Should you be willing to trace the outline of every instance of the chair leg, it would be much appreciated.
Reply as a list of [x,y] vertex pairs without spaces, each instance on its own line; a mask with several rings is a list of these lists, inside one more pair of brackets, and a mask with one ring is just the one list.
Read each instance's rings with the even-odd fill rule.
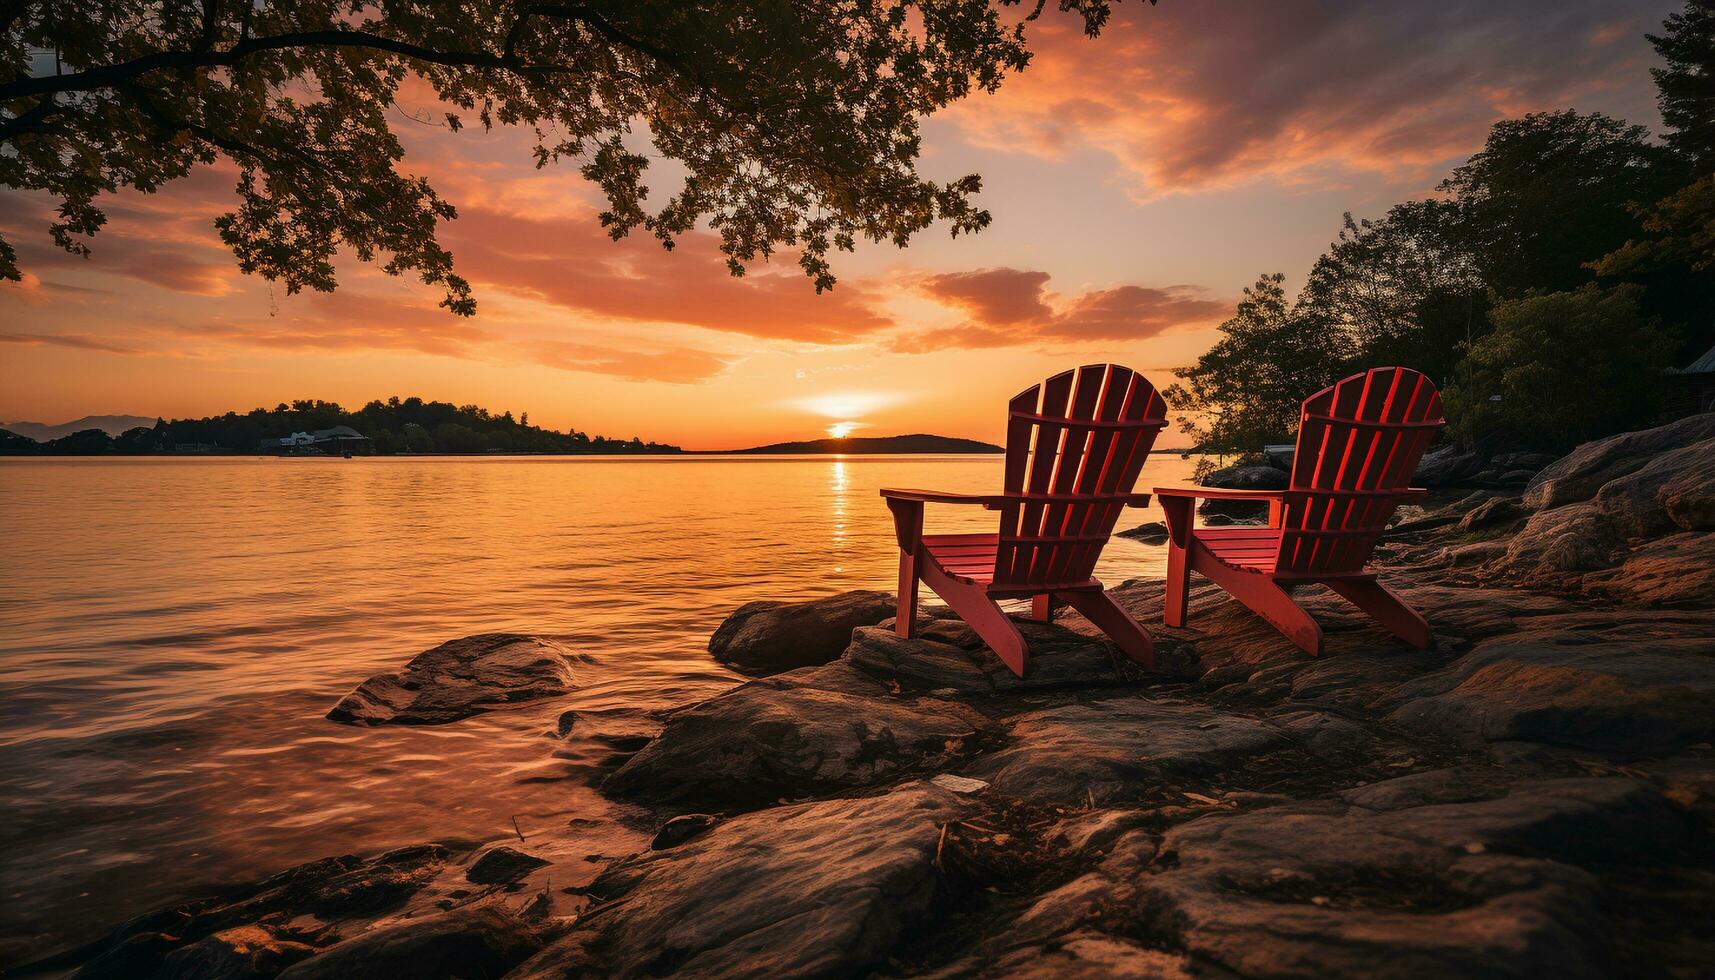
[[1187,613],[1190,565],[1189,558],[1195,501],[1188,498],[1161,497],[1160,501],[1169,525],[1169,553],[1164,596],[1163,619],[1165,626],[1184,627]]
[[1371,579],[1344,579],[1324,582],[1330,589],[1345,598],[1401,639],[1419,649],[1427,649],[1432,646],[1431,630],[1426,620],[1378,581]]
[[923,582],[945,601],[952,610],[978,634],[1015,675],[1024,678],[1028,665],[1028,651],[1027,644],[1017,626],[985,591],[977,587],[956,581],[945,575],[931,560],[921,564],[919,573]]
[[1128,657],[1147,670],[1153,670],[1155,666],[1153,641],[1148,632],[1104,591],[1064,592],[1063,599],[1116,643]]
[[1033,597],[1031,618],[1036,621],[1046,623],[1052,623],[1053,610],[1056,603],[1052,594],[1045,593]]
[[914,635],[918,596],[917,555],[913,552],[902,549],[900,555],[896,609],[896,620],[895,631],[900,637],[910,638]]
[[1248,608],[1274,626],[1297,646],[1314,656],[1322,654],[1323,636],[1320,626],[1276,583],[1264,574],[1234,570],[1213,558],[1193,552],[1191,558],[1194,569],[1211,580]]

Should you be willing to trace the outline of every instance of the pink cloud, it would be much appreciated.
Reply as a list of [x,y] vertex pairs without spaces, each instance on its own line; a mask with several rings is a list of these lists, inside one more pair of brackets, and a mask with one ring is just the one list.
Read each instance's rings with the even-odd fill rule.
[[1049,274],[1005,268],[924,277],[918,289],[930,298],[965,313],[970,320],[959,326],[897,336],[893,345],[897,351],[919,353],[948,348],[988,348],[1020,345],[1136,340],[1156,336],[1173,328],[1211,323],[1225,314],[1232,305],[1211,299],[1199,288],[1182,285],[1151,287],[1129,284],[1060,298],[1048,290]]

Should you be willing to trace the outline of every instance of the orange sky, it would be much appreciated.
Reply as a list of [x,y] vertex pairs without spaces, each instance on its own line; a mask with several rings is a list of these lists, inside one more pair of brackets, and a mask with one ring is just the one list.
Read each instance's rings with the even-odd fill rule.
[[446,132],[398,117],[409,171],[427,176],[462,213],[442,234],[481,304],[474,320],[437,310],[438,293],[345,260],[337,293],[294,296],[238,272],[210,222],[233,202],[231,168],[209,168],[152,196],[128,194],[107,201],[111,220],[87,261],[56,252],[47,240],[48,201],[0,194],[0,227],[18,250],[27,281],[0,287],[0,419],[58,422],[88,414],[196,416],[308,397],[357,406],[372,398],[407,394],[528,413],[537,424],[714,449],[817,436],[841,421],[857,436],[923,431],[999,440],[1006,396],[1065,367],[1109,359],[1140,369],[1162,386],[1208,345],[1242,288],[1266,271],[1300,278],[1337,231],[1342,210],[1375,216],[1395,201],[1423,193],[1478,146],[1492,121],[1529,110],[1571,106],[1657,126],[1645,33],[1678,3],[1553,2],[1405,4],[1326,2],[1196,4],[1165,0],[1156,9],[1127,3],[1103,37],[1089,42],[1052,18],[1034,34],[1038,60],[997,95],[969,100],[927,123],[922,172],[937,180],[980,171],[994,225],[973,238],[926,232],[906,251],[872,246],[835,258],[839,287],[818,297],[790,255],[731,279],[710,235],[690,235],[670,254],[645,236],[613,244],[595,221],[599,196],[568,167],[534,170],[523,133]]

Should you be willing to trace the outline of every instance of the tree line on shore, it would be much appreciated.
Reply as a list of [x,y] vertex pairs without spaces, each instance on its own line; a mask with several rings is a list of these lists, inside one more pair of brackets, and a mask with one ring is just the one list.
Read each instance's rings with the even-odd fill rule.
[[1539,112],[1495,123],[1482,149],[1440,183],[1435,196],[1394,205],[1380,218],[1357,220],[1348,212],[1337,239],[1315,263],[1296,299],[1289,299],[1282,273],[1264,274],[1248,289],[1217,343],[1166,392],[1192,437],[1209,450],[1244,453],[1292,438],[1302,398],[1363,367],[1397,364],[1415,367],[1441,383],[1452,437],[1465,444],[1497,448],[1560,450],[1590,438],[1653,424],[1676,409],[1670,369],[1691,362],[1715,341],[1715,0],[1691,0],[1648,39],[1664,62],[1652,70],[1666,132],[1659,143],[1643,128],[1600,113]]
[[515,418],[509,410],[496,414],[482,407],[394,396],[384,401],[375,399],[356,411],[347,411],[337,403],[318,400],[300,400],[242,414],[233,412],[199,419],[159,420],[152,426],[139,426],[112,437],[101,429],[89,429],[41,443],[0,429],[0,453],[16,455],[142,455],[191,452],[255,453],[268,440],[345,425],[368,437],[375,454],[501,452],[559,454],[655,454],[680,452],[678,446],[588,434],[575,430],[561,432],[529,424],[527,412]]

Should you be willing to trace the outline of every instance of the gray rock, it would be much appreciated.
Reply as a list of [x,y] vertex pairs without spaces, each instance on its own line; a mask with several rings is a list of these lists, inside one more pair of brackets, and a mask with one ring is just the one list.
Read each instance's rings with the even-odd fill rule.
[[990,780],[999,793],[1045,804],[1122,800],[1139,791],[1150,789],[1162,779],[1204,774],[1241,763],[1245,759],[1289,744],[1281,734],[1258,722],[1196,705],[1156,701],[1136,696],[1059,705],[1010,717],[1010,746],[976,760],[964,772]]
[[444,724],[502,707],[563,695],[574,689],[572,663],[585,659],[561,642],[532,635],[495,632],[454,640],[419,654],[403,670],[375,675],[343,698],[326,717],[340,723],[368,726],[387,724],[424,725]]
[[138,917],[82,952],[76,976],[89,979],[164,975],[243,975],[247,968],[268,976],[305,955],[299,945],[318,949],[338,939],[331,927],[282,929],[271,922],[349,922],[397,911],[441,872],[448,857],[448,849],[436,843],[397,848],[369,861],[353,856],[325,858],[303,864],[215,898],[198,899]]
[[1431,488],[1452,485],[1473,478],[1484,466],[1487,460],[1483,454],[1457,445],[1449,444],[1429,450],[1422,456],[1414,473],[1412,484]]
[[1715,412],[1687,417],[1657,428],[1620,434],[1580,445],[1569,454],[1545,468],[1531,481],[1524,495],[1524,505],[1537,511],[1589,499],[1603,486],[1612,480],[1638,470],[1662,453],[1715,437]]
[[759,601],[746,604],[730,615],[710,637],[708,648],[716,660],[752,675],[767,675],[801,667],[821,665],[837,659],[848,644],[853,628],[876,625],[895,614],[895,596],[877,591],[850,591],[806,602]]
[[1632,472],[1607,482],[1598,490],[1593,499],[1620,538],[1650,538],[1672,531],[1692,529],[1678,523],[1667,507],[1667,499],[1671,496],[1678,514],[1696,524],[1696,514],[1703,510],[1715,511],[1715,438],[1663,452]]
[[[1154,862],[1161,872],[1138,880],[1136,898],[1107,894],[1129,919],[1198,961],[1218,963],[1239,976],[1373,975],[1382,963],[1388,976],[1605,976],[1600,882],[1580,866],[1621,860],[1684,843],[1687,828],[1650,787],[1628,779],[1567,779],[1522,785],[1500,799],[1377,811],[1311,804],[1205,817],[1167,831]],[[1136,862],[1121,843],[1103,871],[1124,883]]]
[[1514,523],[1523,518],[1526,512],[1521,508],[1518,497],[1492,497],[1475,506],[1459,520],[1458,527],[1460,531],[1468,533],[1485,530],[1489,530]]
[[368,980],[398,980],[401,976],[429,980],[502,976],[542,948],[543,940],[535,928],[497,903],[486,903],[405,920],[360,934],[297,964],[280,974],[281,980]]
[[307,958],[317,952],[313,946],[283,938],[271,929],[260,925],[244,925],[225,930],[175,950],[164,958],[161,969],[153,976],[166,980],[245,980],[252,978],[272,978],[293,964]]
[[1239,465],[1213,471],[1200,482],[1204,486],[1227,489],[1260,490],[1276,490],[1285,489],[1289,483],[1287,470],[1267,465]]
[[660,802],[688,800],[724,807],[749,808],[776,801],[873,784],[915,770],[934,767],[966,750],[966,742],[989,725],[981,715],[957,703],[931,698],[889,697],[877,682],[865,679],[874,690],[863,693],[803,686],[790,674],[750,683],[672,715],[661,734],[603,782],[603,791],[623,797]]
[[897,683],[907,690],[929,692],[944,691],[965,695],[981,695],[1060,687],[1142,682],[1145,675],[1104,640],[1057,625],[1028,622],[1019,623],[1031,651],[1027,677],[1018,678],[992,653],[970,627],[958,620],[938,620],[924,626],[912,639],[899,638],[891,629],[869,628],[857,630],[842,663],[883,683]]
[[[1289,476],[1285,470],[1266,465],[1241,465],[1215,471],[1201,481],[1205,486],[1229,489],[1258,490],[1278,490],[1287,488]],[[1267,515],[1267,502],[1258,502],[1223,500],[1205,500],[1200,505],[1200,511],[1206,515],[1221,515],[1238,518],[1253,518]]]
[[657,832],[651,842],[650,847],[654,850],[666,850],[684,843],[706,832],[718,823],[718,818],[712,814],[681,814],[668,820]]
[[1584,501],[1536,512],[1508,542],[1506,555],[1494,570],[1528,583],[1609,567],[1624,541],[1609,518],[1594,501]]
[[1636,602],[1662,606],[1715,606],[1715,535],[1707,532],[1684,532],[1668,535],[1646,543],[1631,551],[1619,567],[1585,576],[1582,583],[1585,591],[1615,594]]
[[550,862],[507,845],[502,844],[489,847],[477,856],[468,869],[465,876],[468,881],[481,885],[509,884],[522,880],[537,868],[544,866]]
[[1116,532],[1116,536],[1142,542],[1148,544],[1158,544],[1165,543],[1169,537],[1169,532],[1165,524],[1161,522],[1148,522],[1132,529]]
[[584,916],[566,936],[508,976],[524,980],[578,976],[849,976],[880,963],[905,931],[927,922],[940,878],[935,862],[942,824],[964,812],[959,797],[920,783],[878,797],[835,800],[780,808],[730,819],[706,834],[671,850],[646,852],[611,865],[590,887],[605,903],[598,913]]
[[1499,638],[1480,645],[1448,667],[1402,685],[1389,699],[1397,706],[1389,718],[1409,728],[1447,733],[1469,742],[1529,741],[1596,750],[1627,756],[1650,755],[1715,738],[1715,716],[1708,708],[1715,700],[1715,636],[1660,624],[1634,623],[1623,631],[1634,638],[1610,642],[1549,630]]

